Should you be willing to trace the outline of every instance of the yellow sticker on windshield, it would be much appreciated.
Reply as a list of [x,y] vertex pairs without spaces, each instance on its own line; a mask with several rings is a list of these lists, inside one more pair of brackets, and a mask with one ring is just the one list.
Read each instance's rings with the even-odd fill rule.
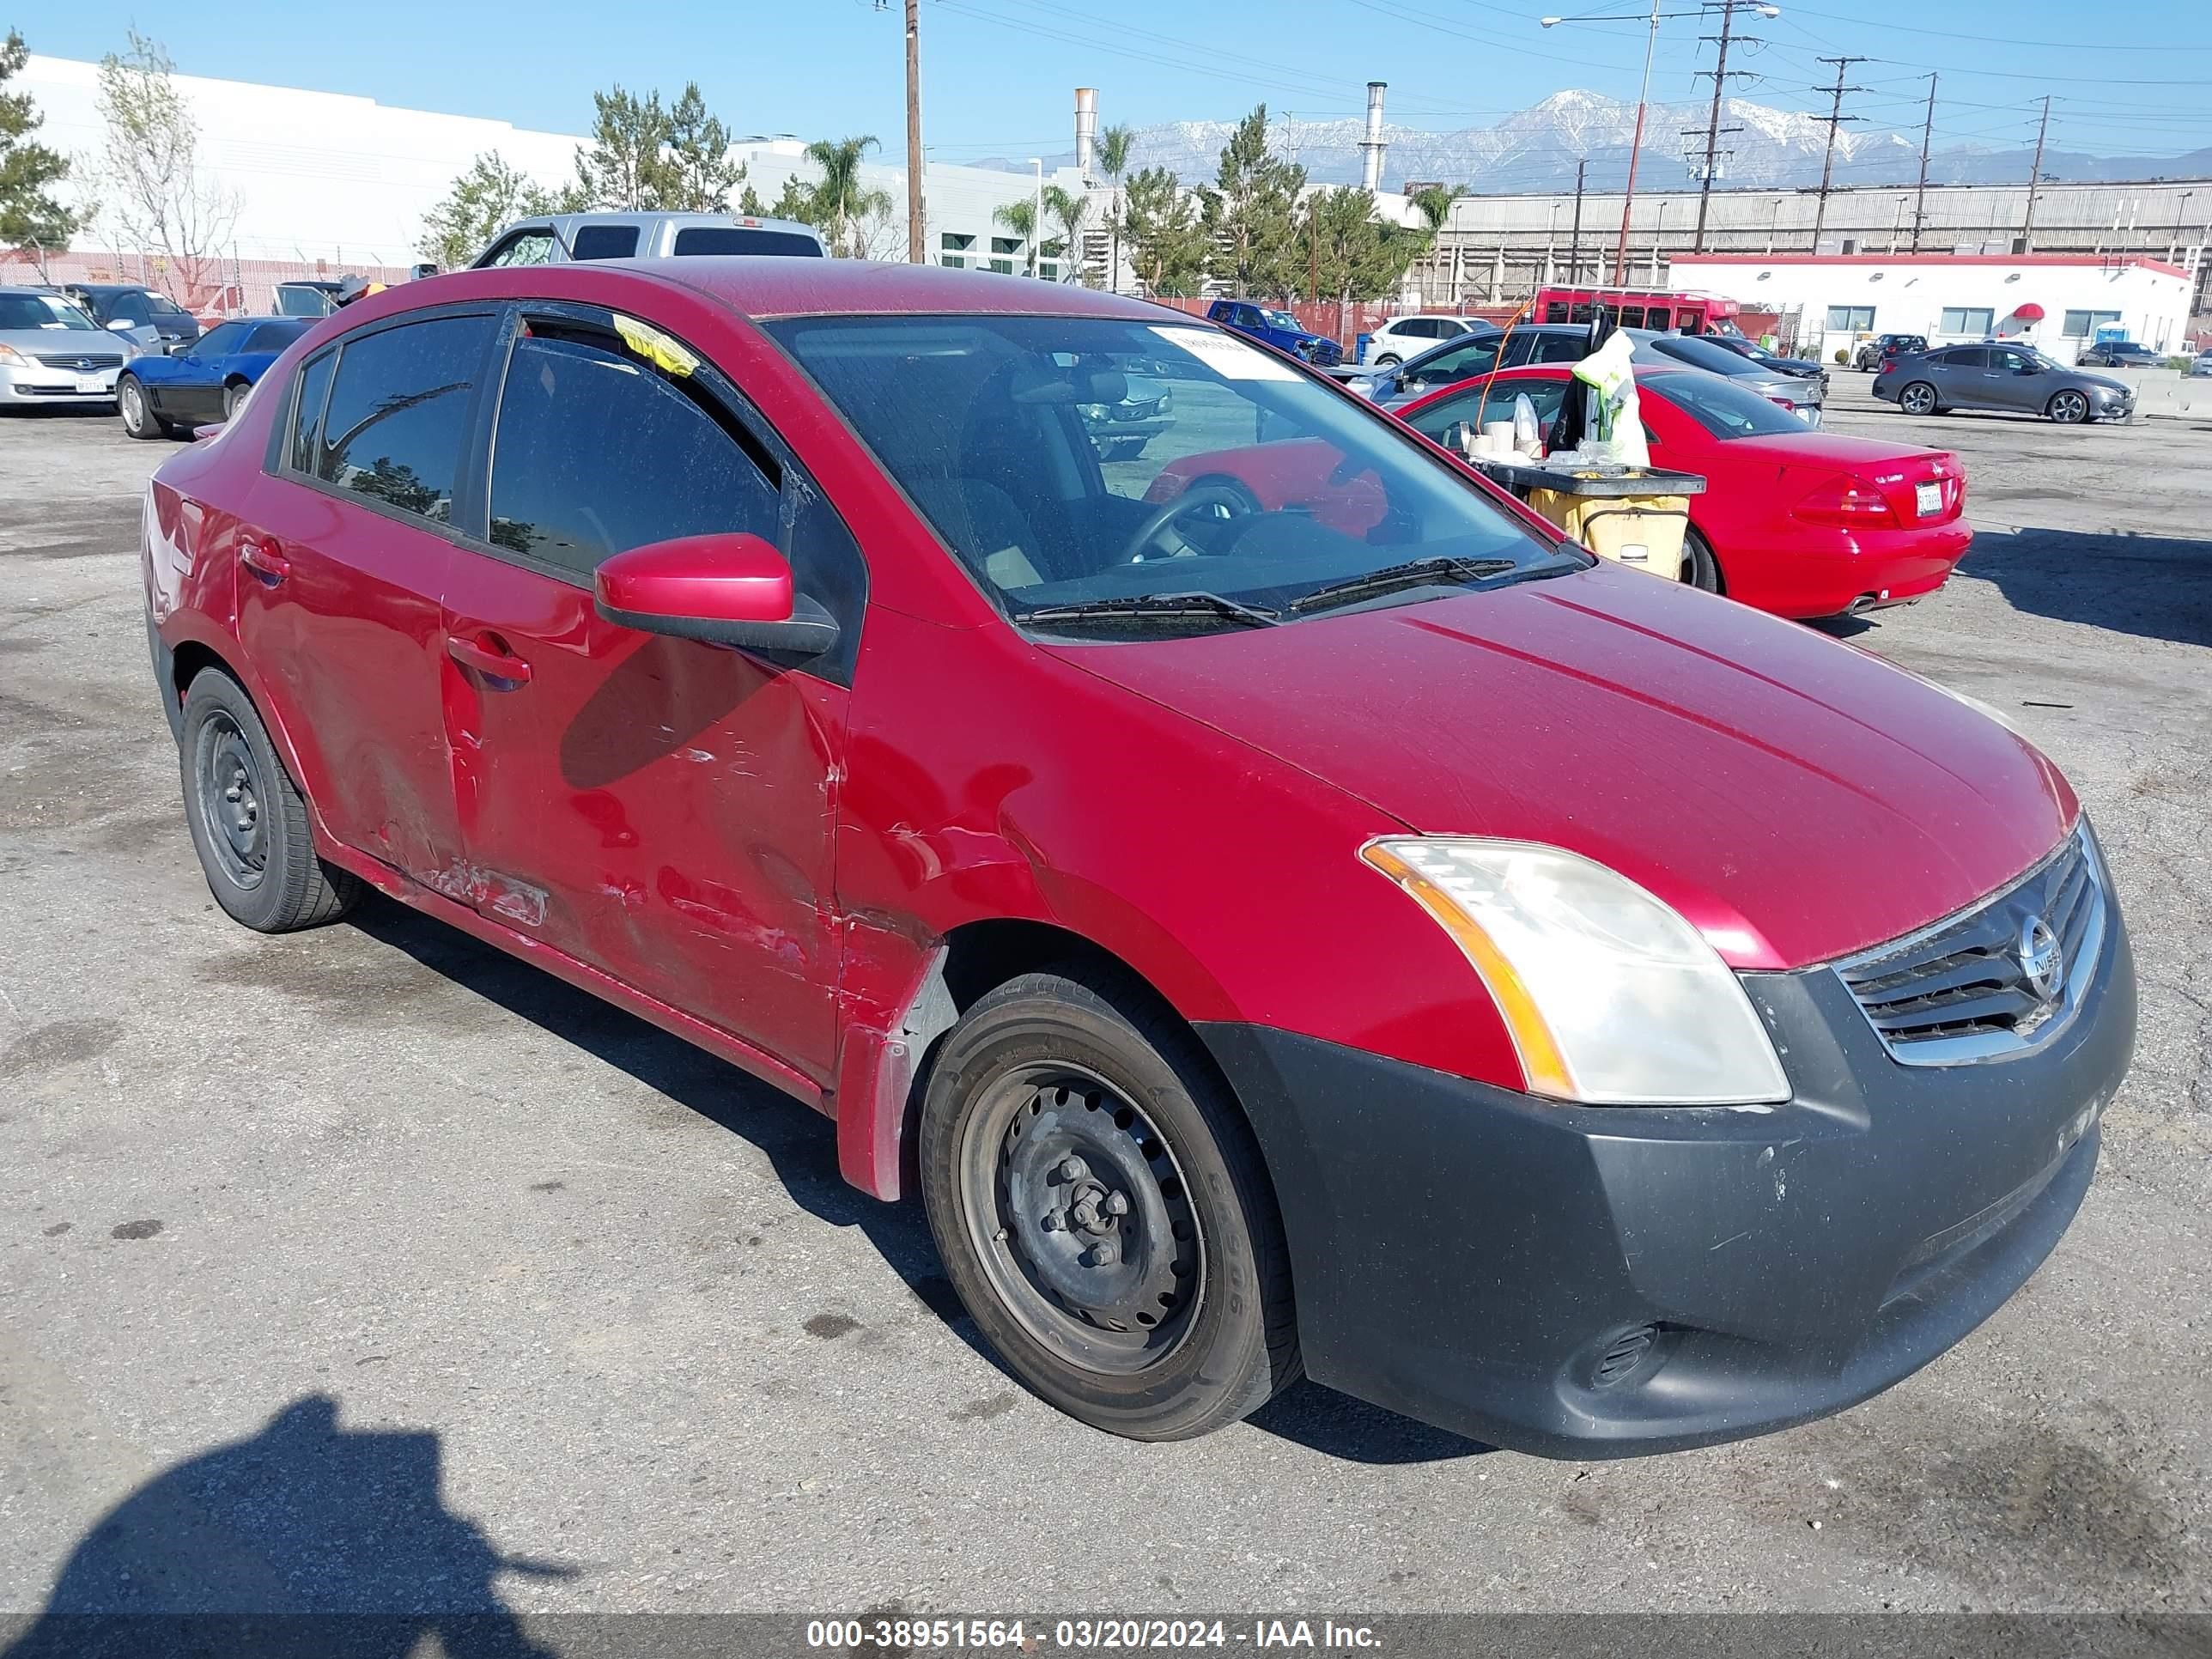
[[649,325],[617,313],[613,319],[619,336],[632,350],[669,374],[681,377],[691,375],[699,366],[699,359],[669,336]]

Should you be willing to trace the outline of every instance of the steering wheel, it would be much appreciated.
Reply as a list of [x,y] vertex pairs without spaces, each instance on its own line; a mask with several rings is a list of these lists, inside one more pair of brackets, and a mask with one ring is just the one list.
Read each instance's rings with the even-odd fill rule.
[[1122,550],[1121,563],[1139,563],[1157,538],[1176,520],[1205,507],[1224,507],[1231,518],[1255,514],[1260,509],[1249,492],[1237,484],[1199,484],[1152,511],[1134,531]]

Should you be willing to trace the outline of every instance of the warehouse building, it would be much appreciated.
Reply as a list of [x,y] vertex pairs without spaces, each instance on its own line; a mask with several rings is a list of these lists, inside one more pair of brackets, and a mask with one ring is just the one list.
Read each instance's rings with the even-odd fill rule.
[[2024,341],[2066,362],[2101,337],[2125,337],[2160,351],[2180,351],[2187,331],[2193,273],[2164,260],[2142,254],[1709,254],[1678,256],[1670,262],[1672,285],[1678,290],[1713,294],[1736,301],[1750,312],[1796,317],[1795,349],[1826,362],[1878,333],[1919,334],[1934,345],[1997,337]]

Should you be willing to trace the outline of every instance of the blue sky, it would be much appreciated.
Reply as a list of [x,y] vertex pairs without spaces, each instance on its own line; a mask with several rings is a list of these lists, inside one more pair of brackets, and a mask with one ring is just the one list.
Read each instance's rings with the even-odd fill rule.
[[[1368,78],[1388,80],[1392,119],[1431,129],[1482,125],[1566,87],[1634,98],[1641,67],[1643,23],[1540,29],[1544,10],[1618,13],[1636,6],[1550,0],[923,0],[925,143],[940,161],[1024,155],[1071,147],[1073,87],[1097,86],[1106,122],[1234,118],[1261,100],[1300,120],[1357,115]],[[338,5],[254,0],[160,12],[108,0],[75,0],[22,20],[32,51],[86,58],[119,47],[132,20],[165,40],[181,70],[368,95],[391,104],[505,118],[525,126],[582,131],[593,88],[612,82],[672,93],[691,77],[734,131],[815,137],[875,132],[893,160],[903,152],[900,0],[670,0],[614,9],[598,0],[534,0],[526,7],[409,0]],[[1940,9],[1901,0],[1819,0],[1816,10],[1784,2],[1783,17],[1756,26],[1765,45],[1730,60],[1760,76],[1731,90],[1787,108],[1826,108],[1811,88],[1833,73],[1817,59],[1842,51],[1878,60],[1852,66],[1851,81],[1869,89],[1846,102],[1871,125],[1917,130],[1929,70],[1941,71],[1936,143],[2032,143],[2038,100],[2053,94],[2052,144],[2104,153],[2167,155],[2212,143],[2212,19],[2200,0],[2136,0],[2092,11],[2073,0],[1966,0]],[[1655,99],[1695,97],[1698,21],[1664,22],[1652,79]]]

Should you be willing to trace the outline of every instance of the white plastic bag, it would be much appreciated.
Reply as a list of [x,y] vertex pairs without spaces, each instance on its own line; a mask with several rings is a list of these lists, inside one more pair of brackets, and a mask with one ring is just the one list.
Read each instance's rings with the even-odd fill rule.
[[1642,422],[1632,367],[1632,343],[1626,334],[1615,332],[1596,350],[1575,365],[1571,376],[1588,387],[1589,416],[1582,448],[1586,456],[1595,451],[1623,465],[1643,467],[1650,465],[1649,450]]

